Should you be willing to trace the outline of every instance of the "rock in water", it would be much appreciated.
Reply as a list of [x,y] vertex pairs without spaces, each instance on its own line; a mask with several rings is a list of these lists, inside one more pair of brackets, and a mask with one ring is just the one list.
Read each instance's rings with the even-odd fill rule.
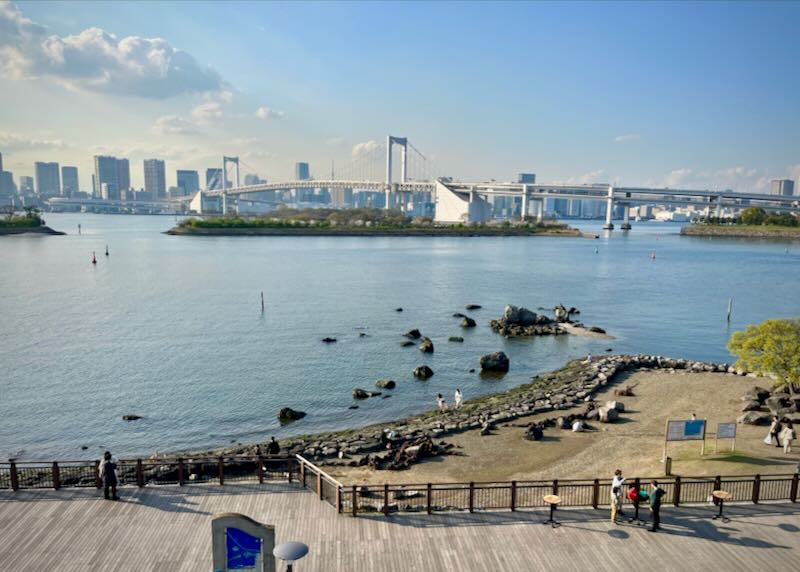
[[401,307],[399,307],[394,310],[397,312],[403,312],[403,308]]
[[540,316],[528,309],[523,307],[517,307],[513,305],[506,305],[503,316],[501,319],[505,324],[510,325],[529,326],[541,323],[549,323],[550,319],[544,316]]
[[359,388],[354,388],[352,391],[352,395],[354,399],[366,399],[372,396],[372,392]]
[[321,340],[321,341],[325,343],[332,343],[337,341],[337,339],[332,337],[326,337]]
[[464,314],[459,312],[457,312],[453,314],[453,317],[458,318],[463,318],[468,317]]
[[473,304],[468,304],[465,306],[466,310],[475,310],[480,309],[483,307],[481,305]]
[[500,351],[485,355],[480,358],[480,368],[484,371],[508,372],[510,364],[509,359],[504,352]]
[[413,371],[413,375],[420,379],[427,379],[434,375],[434,373],[432,369],[426,365],[417,367]]
[[459,336],[452,336],[447,339],[451,342],[463,342],[464,340],[464,338]]
[[406,340],[400,343],[401,347],[407,347],[415,345],[414,342],[413,342],[409,340]]
[[419,346],[419,350],[424,353],[434,353],[434,347],[432,341],[427,337],[422,337]]
[[280,422],[285,423],[301,419],[306,416],[305,412],[294,410],[288,407],[284,407],[278,411],[278,418]]
[[460,326],[466,328],[471,328],[476,326],[476,322],[471,318],[466,316],[462,319]]
[[375,382],[376,387],[384,389],[395,389],[396,385],[395,381],[388,379],[380,379]]
[[422,336],[419,330],[415,328],[403,334],[406,337],[412,339],[418,339]]
[[123,414],[122,419],[126,421],[133,421],[142,419],[142,416],[137,415],[133,414],[127,414],[129,415],[124,415]]

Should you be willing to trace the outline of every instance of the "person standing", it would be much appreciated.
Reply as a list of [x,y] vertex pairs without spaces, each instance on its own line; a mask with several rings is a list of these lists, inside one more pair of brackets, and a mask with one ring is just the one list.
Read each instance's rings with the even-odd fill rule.
[[[622,494],[623,487],[626,480],[623,475],[621,469],[616,469],[612,481],[612,503],[616,503],[616,512],[620,515],[624,515],[622,508],[623,499]],[[617,489],[617,495],[614,494],[614,489]]]
[[650,501],[650,510],[652,517],[652,526],[648,531],[655,532],[660,529],[660,510],[662,502],[662,497],[666,494],[664,490],[660,488],[657,481],[654,479],[651,483]]
[[104,487],[104,497],[107,501],[110,497],[110,492],[113,500],[119,500],[117,493],[117,486],[118,482],[117,473],[117,465],[113,460],[110,452],[106,451],[99,467],[99,475]]
[[773,420],[770,427],[768,436],[770,441],[777,447],[781,447],[780,440],[780,434],[782,429],[782,425],[779,420],[778,416],[773,416]]
[[781,432],[780,437],[783,448],[785,454],[791,453],[791,446],[792,442],[796,437],[795,431],[793,425],[791,421],[787,421]]
[[621,490],[619,486],[612,486],[611,497],[611,520],[613,524],[617,524],[618,508],[621,502]]
[[462,400],[462,394],[459,387],[455,390],[454,397],[454,401],[455,409],[459,409],[461,408]]
[[442,394],[437,394],[437,405],[440,411],[442,412],[446,412],[447,408],[447,406]]
[[279,441],[278,443],[273,435],[267,447],[267,453],[272,456],[280,454],[280,448]]

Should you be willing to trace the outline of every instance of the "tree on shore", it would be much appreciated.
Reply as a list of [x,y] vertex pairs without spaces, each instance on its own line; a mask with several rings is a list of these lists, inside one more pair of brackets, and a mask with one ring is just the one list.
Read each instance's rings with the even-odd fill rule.
[[786,386],[793,392],[800,392],[800,319],[771,319],[757,325],[749,325],[746,330],[733,333],[727,344],[728,349],[738,358],[736,364],[740,368],[764,374],[773,374],[777,376],[776,387]]
[[764,223],[767,215],[763,208],[755,207],[748,207],[741,212],[740,218],[741,224],[752,225],[760,225]]

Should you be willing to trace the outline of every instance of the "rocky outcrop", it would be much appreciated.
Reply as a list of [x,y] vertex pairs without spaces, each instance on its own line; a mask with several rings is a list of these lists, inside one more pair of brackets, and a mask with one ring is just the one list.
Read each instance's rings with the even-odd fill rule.
[[476,323],[472,318],[465,316],[460,323],[461,327],[467,328],[471,328],[476,327]]
[[367,390],[360,388],[354,388],[352,391],[352,395],[354,399],[366,399],[371,397],[380,396],[382,392],[375,392]]
[[427,365],[417,367],[413,369],[413,374],[416,378],[423,379],[427,379],[433,376],[434,374],[433,370]]
[[538,314],[526,308],[511,305],[507,305],[504,310],[503,316],[497,320],[490,321],[490,325],[493,330],[502,335],[513,336],[556,335],[566,333],[553,320],[542,314]]
[[375,382],[376,387],[383,389],[395,389],[396,385],[395,381],[388,379],[380,379]]
[[501,351],[495,352],[485,355],[480,358],[480,366],[482,371],[497,372],[507,372],[509,369],[510,363],[509,359],[505,353]]
[[294,410],[288,407],[284,407],[278,411],[278,419],[281,423],[285,423],[295,421],[301,419],[306,416],[305,412]]
[[415,329],[410,330],[404,334],[403,335],[408,338],[411,339],[418,339],[422,336],[419,330],[415,328]]
[[427,337],[422,337],[419,344],[419,350],[424,353],[434,353],[434,346],[432,341]]
[[473,304],[467,304],[465,307],[466,310],[475,310],[480,309],[483,307],[481,305]]

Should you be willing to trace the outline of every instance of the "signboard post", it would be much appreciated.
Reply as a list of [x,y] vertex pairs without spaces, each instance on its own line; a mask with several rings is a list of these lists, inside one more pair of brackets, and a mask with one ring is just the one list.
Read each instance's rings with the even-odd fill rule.
[[244,515],[236,513],[224,513],[215,516],[212,520],[212,544],[214,572],[244,571],[261,572],[276,572],[275,560],[273,556],[275,532],[274,526],[261,524]]
[[727,422],[725,423],[719,423],[715,438],[715,454],[717,451],[717,443],[718,439],[732,439],[731,451],[735,451],[735,443],[737,424],[734,422]]
[[687,441],[698,440],[702,442],[701,447],[701,455],[704,455],[704,447],[706,427],[706,420],[695,419],[693,420],[668,420],[666,424],[664,448],[662,460],[666,461],[668,441]]

